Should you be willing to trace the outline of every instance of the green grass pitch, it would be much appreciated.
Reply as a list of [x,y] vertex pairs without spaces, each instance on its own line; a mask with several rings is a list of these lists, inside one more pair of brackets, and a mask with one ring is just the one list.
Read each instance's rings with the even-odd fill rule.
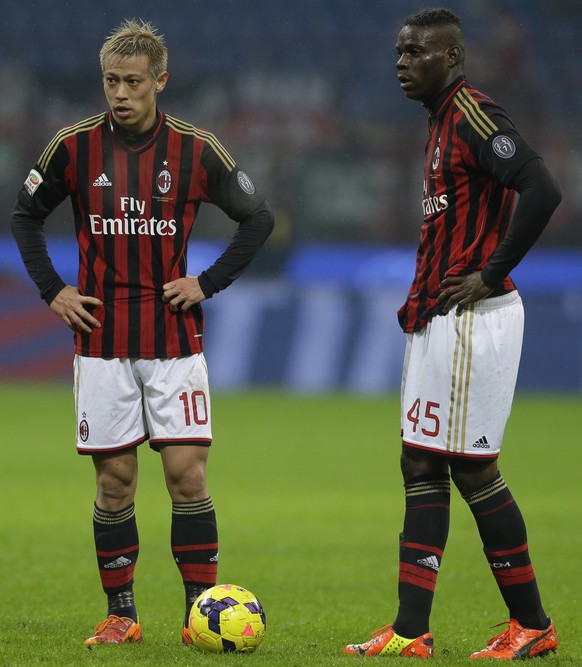
[[[165,489],[158,455],[143,445],[140,452],[140,480],[136,502],[141,548],[134,589],[144,631],[144,644],[85,648],[81,643],[105,614],[105,602],[98,579],[92,534],[94,476],[91,460],[74,453],[72,392],[69,387],[49,385],[27,386],[2,384],[0,388],[3,434],[0,480],[1,519],[0,524],[1,597],[0,614],[0,666],[47,665],[240,665],[262,667],[359,665],[361,658],[341,655],[343,644],[366,639],[371,631],[393,620],[396,609],[398,535],[402,524],[403,493],[399,470],[399,418],[397,397],[303,396],[271,391],[216,395],[213,400],[214,443],[209,464],[209,483],[218,514],[221,549],[219,583],[237,583],[252,590],[264,604],[268,621],[266,639],[253,655],[203,655],[179,642],[184,593],[169,547],[170,502]],[[521,396],[516,399],[499,465],[527,520],[530,548],[545,605],[557,624],[561,644],[558,654],[546,657],[544,664],[582,665],[580,565],[582,561],[580,436],[576,425],[580,415],[580,396]],[[497,631],[489,628],[507,617],[478,540],[472,517],[457,493],[453,491],[451,532],[437,587],[431,629],[435,637],[436,665],[469,665],[468,655]]]

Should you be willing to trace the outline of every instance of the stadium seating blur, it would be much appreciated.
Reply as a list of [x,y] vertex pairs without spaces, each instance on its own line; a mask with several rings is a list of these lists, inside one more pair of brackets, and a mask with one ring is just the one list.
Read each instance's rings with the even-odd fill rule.
[[[31,340],[22,350],[23,359],[39,342],[32,321],[52,321],[18,267],[17,252],[9,236],[8,222],[14,198],[28,170],[57,129],[105,109],[97,54],[105,36],[125,18],[137,17],[153,22],[166,37],[169,50],[170,83],[160,100],[161,109],[214,132],[268,195],[277,216],[277,229],[246,279],[279,316],[255,321],[261,350],[272,350],[233,379],[228,370],[217,370],[219,386],[232,387],[264,382],[317,390],[341,387],[379,391],[396,388],[402,341],[396,331],[386,366],[372,363],[358,345],[382,355],[381,330],[386,324],[375,317],[375,308],[385,308],[389,326],[413,270],[410,258],[418,235],[426,112],[403,96],[395,80],[395,39],[404,16],[428,4],[414,0],[404,3],[373,0],[176,0],[169,4],[151,0],[83,0],[73,3],[16,3],[0,0],[3,18],[0,24],[0,81],[4,97],[0,106],[0,203],[4,212],[0,229],[0,299],[5,308],[0,318],[0,377],[17,377],[15,349],[24,326]],[[582,157],[580,78],[582,70],[582,3],[569,0],[452,0],[441,3],[463,16],[467,41],[466,77],[505,107],[523,134],[542,155],[560,181],[565,199],[540,242],[543,257],[554,257],[541,265],[546,285],[554,285],[551,296],[531,287],[531,299],[549,299],[539,310],[552,313],[570,335],[579,363],[582,289],[577,272],[566,289],[558,278],[566,260],[579,267],[582,232],[578,212],[582,203],[578,179]],[[522,363],[522,377],[529,387],[582,389],[582,363],[566,364],[565,373],[559,371],[568,343],[546,355],[547,365],[559,369],[555,381],[532,351],[546,340],[529,340],[533,365]],[[337,349],[327,346],[329,368],[325,372],[303,358],[304,369],[288,359],[277,362],[277,339],[286,352],[317,342],[316,330],[323,341],[336,335]],[[203,207],[195,233],[198,242],[221,246],[233,230],[229,221],[212,207]],[[46,228],[55,248],[69,248],[73,237],[70,207],[67,203],[51,216]],[[42,374],[36,361],[28,364],[25,376],[64,376],[69,369],[55,352]],[[343,303],[341,270],[362,262],[349,288],[355,296]],[[232,303],[226,294],[208,304],[210,326],[221,309]],[[328,330],[323,321],[311,328],[310,313],[328,313]],[[65,358],[70,341],[67,332],[57,346]],[[345,319],[329,325],[335,308],[344,309]],[[209,356],[218,336],[216,328],[209,337]],[[301,331],[296,321],[309,324],[309,332]],[[14,291],[27,296],[19,303]]]

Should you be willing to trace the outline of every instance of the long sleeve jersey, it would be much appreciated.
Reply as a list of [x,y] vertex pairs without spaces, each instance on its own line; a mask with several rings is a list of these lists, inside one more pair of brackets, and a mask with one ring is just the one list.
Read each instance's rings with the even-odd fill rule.
[[[560,190],[537,153],[522,138],[503,109],[486,96],[469,86],[464,78],[459,77],[429,105],[429,135],[426,146],[422,207],[424,216],[416,260],[416,273],[405,303],[398,312],[399,321],[405,333],[421,330],[432,317],[441,313],[437,300],[440,293],[440,283],[444,278],[480,271],[485,284],[493,289],[492,294],[502,294],[516,288],[509,274],[541,234],[561,198]],[[518,205],[513,208],[515,191],[520,194]]]
[[213,134],[158,111],[156,123],[149,131],[135,138],[113,122],[110,113],[103,113],[61,130],[46,147],[22,187],[13,213],[12,229],[27,269],[48,304],[65,285],[48,257],[43,225],[46,218],[66,197],[71,197],[79,255],[78,288],[83,295],[98,297],[104,304],[91,310],[103,326],[89,333],[75,333],[77,354],[100,357],[167,358],[194,354],[203,350],[203,311],[199,304],[184,312],[173,312],[162,300],[163,284],[186,275],[187,245],[201,202],[216,204],[239,225],[231,243],[220,258],[198,277],[206,298],[228,286],[243,271],[273,229],[273,218],[268,202]]

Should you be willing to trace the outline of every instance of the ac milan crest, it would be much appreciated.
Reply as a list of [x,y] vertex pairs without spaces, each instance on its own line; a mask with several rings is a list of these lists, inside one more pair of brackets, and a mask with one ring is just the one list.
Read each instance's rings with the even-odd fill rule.
[[88,422],[84,419],[80,422],[79,427],[79,433],[80,439],[84,442],[86,442],[89,436],[89,427]]
[[167,194],[170,190],[172,186],[172,175],[167,169],[163,169],[158,175],[156,180],[156,184],[159,191],[162,195]]
[[437,146],[433,154],[432,164],[432,168],[435,172],[438,169],[440,162],[441,155],[440,146]]

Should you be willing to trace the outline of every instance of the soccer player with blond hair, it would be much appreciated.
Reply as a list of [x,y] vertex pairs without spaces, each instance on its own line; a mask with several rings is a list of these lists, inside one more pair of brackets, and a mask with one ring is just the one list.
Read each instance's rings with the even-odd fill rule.
[[[134,503],[138,474],[138,446],[146,441],[160,456],[171,504],[171,550],[184,584],[186,604],[182,640],[191,642],[185,629],[190,606],[199,594],[216,583],[218,560],[218,534],[214,506],[206,483],[206,465],[212,437],[208,374],[203,352],[204,322],[201,302],[229,286],[244,271],[271,232],[274,220],[265,197],[212,133],[162,112],[156,102],[168,83],[167,50],[163,38],[151,24],[128,19],[106,39],[100,53],[104,90],[109,110],[62,129],[47,145],[22,186],[13,212],[12,227],[25,266],[51,310],[75,333],[74,384],[78,453],[92,456],[98,485],[92,517],[100,579],[107,598],[107,615],[85,644],[139,642],[143,639],[134,596],[134,572],[140,548]],[[196,275],[187,274],[187,246],[201,203],[218,205],[238,226],[229,245],[210,267]],[[78,284],[66,285],[49,259],[43,227],[46,217],[68,196],[71,200],[79,252]]]

